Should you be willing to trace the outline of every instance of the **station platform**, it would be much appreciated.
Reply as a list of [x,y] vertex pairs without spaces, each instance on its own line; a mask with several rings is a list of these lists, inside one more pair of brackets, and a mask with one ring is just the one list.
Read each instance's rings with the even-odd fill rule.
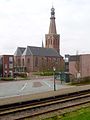
[[0,99],[0,105],[4,105],[16,103],[21,102],[32,100],[37,100],[38,98],[38,100],[42,98],[45,98],[54,96],[67,94],[71,93],[78,92],[85,90],[90,90],[90,85],[85,85],[81,86],[73,86],[63,87],[60,89],[55,90],[57,91],[52,90],[40,92],[36,93],[20,95],[16,96],[8,97]]

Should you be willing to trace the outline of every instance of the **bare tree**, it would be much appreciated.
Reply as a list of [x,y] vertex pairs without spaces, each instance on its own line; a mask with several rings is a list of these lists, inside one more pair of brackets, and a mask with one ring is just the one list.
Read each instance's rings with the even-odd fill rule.
[[76,60],[75,67],[77,72],[76,77],[78,81],[80,77],[80,55],[78,55],[78,50],[76,53]]

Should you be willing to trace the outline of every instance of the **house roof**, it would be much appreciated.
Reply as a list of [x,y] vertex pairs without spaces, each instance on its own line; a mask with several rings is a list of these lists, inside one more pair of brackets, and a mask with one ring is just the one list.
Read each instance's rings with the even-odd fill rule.
[[57,51],[55,49],[51,48],[35,47],[36,46],[27,46],[27,47],[23,53],[22,55],[24,56],[29,55],[42,56],[48,56],[61,57]]
[[14,56],[21,56],[25,50],[27,48],[23,47],[18,47],[14,54]]
[[80,59],[80,55],[73,55],[69,56],[69,61],[76,61]]

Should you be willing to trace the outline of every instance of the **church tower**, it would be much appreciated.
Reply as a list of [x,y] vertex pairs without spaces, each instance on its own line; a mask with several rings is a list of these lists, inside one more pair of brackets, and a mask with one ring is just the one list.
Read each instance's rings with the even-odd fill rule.
[[52,48],[56,49],[57,52],[60,53],[59,45],[60,43],[60,35],[58,34],[57,33],[55,21],[55,10],[52,6],[51,11],[50,24],[49,29],[49,33],[45,35],[45,47],[48,48]]

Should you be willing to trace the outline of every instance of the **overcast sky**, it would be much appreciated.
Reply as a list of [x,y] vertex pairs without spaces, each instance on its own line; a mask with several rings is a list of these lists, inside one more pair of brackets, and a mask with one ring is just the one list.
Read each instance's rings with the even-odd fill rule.
[[[31,46],[41,46],[42,44],[42,40],[43,40],[45,44],[45,34],[47,34],[49,29],[50,17],[50,10],[52,6],[52,0],[0,0],[0,54],[14,54],[15,51],[18,46],[22,47]],[[55,9],[57,33],[60,34],[60,51],[61,55],[70,54],[76,54],[77,49],[79,53],[89,53],[90,55],[90,0],[53,0],[53,5]]]

